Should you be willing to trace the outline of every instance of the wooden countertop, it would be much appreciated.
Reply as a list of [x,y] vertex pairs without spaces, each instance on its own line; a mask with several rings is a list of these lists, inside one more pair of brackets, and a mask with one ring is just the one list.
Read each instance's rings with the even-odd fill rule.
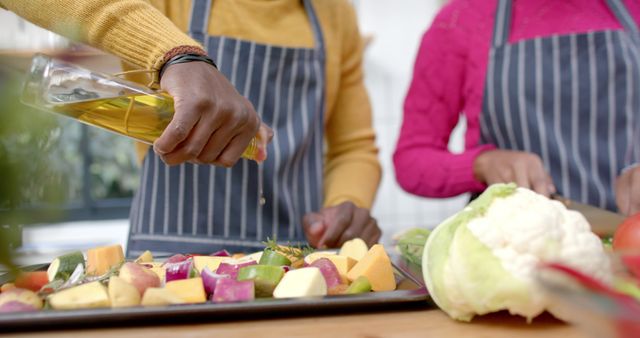
[[105,337],[116,337],[120,338],[135,337],[162,338],[191,337],[235,337],[239,338],[325,337],[340,338],[347,337],[370,338],[396,337],[481,338],[588,338],[577,328],[563,323],[546,314],[536,319],[529,326],[523,318],[511,316],[507,313],[499,313],[476,318],[472,323],[461,323],[452,320],[439,310],[433,309],[417,309],[404,311],[345,314],[332,316],[304,317],[259,319],[248,321],[235,321],[216,323],[197,323],[170,325],[49,331],[43,331],[28,333],[16,333],[5,335],[0,333],[0,337],[56,337],[65,338],[74,336],[98,338]]

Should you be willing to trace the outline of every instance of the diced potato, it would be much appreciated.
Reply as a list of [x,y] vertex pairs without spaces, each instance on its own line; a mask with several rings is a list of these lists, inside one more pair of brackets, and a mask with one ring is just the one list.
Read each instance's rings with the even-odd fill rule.
[[153,257],[152,253],[148,250],[147,250],[141,254],[134,262],[137,263],[148,263],[153,262]]
[[201,274],[204,267],[208,267],[212,271],[216,271],[219,265],[224,261],[230,260],[230,257],[214,256],[193,256],[194,265],[197,271]]
[[109,281],[108,287],[108,291],[110,302],[112,307],[127,307],[136,306],[140,304],[141,300],[141,296],[137,288],[133,285],[127,282],[121,278],[117,276],[112,276]]
[[171,281],[166,284],[165,288],[180,298],[186,303],[202,303],[206,302],[206,295],[201,277],[185,279]]
[[182,299],[175,294],[169,290],[164,288],[147,288],[142,298],[141,303],[142,306],[164,306],[174,304],[180,304],[185,303]]
[[109,307],[110,303],[109,296],[106,287],[102,285],[99,281],[84,284],[60,291],[49,296],[48,299],[49,303],[53,309],[65,310],[68,309],[75,309],[92,308]]
[[315,267],[308,267],[295,270],[292,270],[286,273],[273,292],[273,297],[276,298],[302,297],[319,296],[327,295],[327,285],[323,276],[319,269]]
[[361,260],[367,253],[369,249],[366,243],[362,239],[358,238],[353,239],[345,242],[342,246],[338,254],[344,256],[349,256],[357,261]]

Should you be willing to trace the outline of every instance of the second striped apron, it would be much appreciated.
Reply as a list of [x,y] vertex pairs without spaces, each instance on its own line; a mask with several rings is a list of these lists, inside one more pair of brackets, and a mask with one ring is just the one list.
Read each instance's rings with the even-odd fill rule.
[[303,214],[319,210],[322,204],[323,174],[323,136],[325,57],[323,38],[317,16],[309,0],[303,1],[314,35],[314,48],[293,48],[261,44],[222,36],[208,36],[208,31],[212,0],[193,0],[189,34],[203,44],[222,72],[243,96],[249,99],[264,122],[274,129],[274,137],[268,148],[268,159],[261,165],[242,159],[231,168],[189,164],[167,167],[151,149],[143,162],[141,187],[135,196],[131,214],[131,226],[128,245],[128,256],[135,256],[146,249],[158,254],[185,253],[210,253],[223,248],[235,252],[255,251],[263,247],[262,241],[268,238],[294,242],[306,241],[301,226]]
[[481,118],[481,142],[495,144],[498,148],[522,151],[539,154],[559,193],[572,199],[612,210],[616,209],[614,190],[615,179],[625,167],[640,162],[638,125],[640,121],[640,41],[637,27],[621,0],[608,0],[609,7],[624,29],[551,36],[520,41],[512,44],[508,43],[511,13],[511,0],[499,0],[490,52]]

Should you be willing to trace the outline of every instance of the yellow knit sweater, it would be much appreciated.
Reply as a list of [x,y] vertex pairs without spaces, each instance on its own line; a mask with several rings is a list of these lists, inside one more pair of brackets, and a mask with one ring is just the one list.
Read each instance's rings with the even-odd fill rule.
[[[371,106],[363,83],[362,62],[362,43],[353,10],[345,0],[312,0],[322,27],[327,51],[325,139],[326,143],[325,178],[325,205],[329,206],[350,200],[360,207],[371,208],[381,175],[371,118]],[[157,70],[161,65],[164,54],[174,47],[182,45],[199,45],[184,33],[187,29],[191,5],[191,0],[150,0],[152,6],[145,0],[0,0],[1,6],[42,27],[109,52],[138,67]],[[308,47],[313,46],[313,36],[307,15],[300,0],[215,0],[208,26],[210,35],[223,35],[277,45]]]

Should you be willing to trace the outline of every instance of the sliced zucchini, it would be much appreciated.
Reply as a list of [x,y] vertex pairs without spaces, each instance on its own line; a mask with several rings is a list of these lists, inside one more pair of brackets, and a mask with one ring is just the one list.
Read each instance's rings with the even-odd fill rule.
[[50,282],[57,279],[67,280],[74,271],[79,264],[85,267],[85,260],[83,254],[79,251],[70,253],[60,256],[52,261],[47,271],[48,279]]

